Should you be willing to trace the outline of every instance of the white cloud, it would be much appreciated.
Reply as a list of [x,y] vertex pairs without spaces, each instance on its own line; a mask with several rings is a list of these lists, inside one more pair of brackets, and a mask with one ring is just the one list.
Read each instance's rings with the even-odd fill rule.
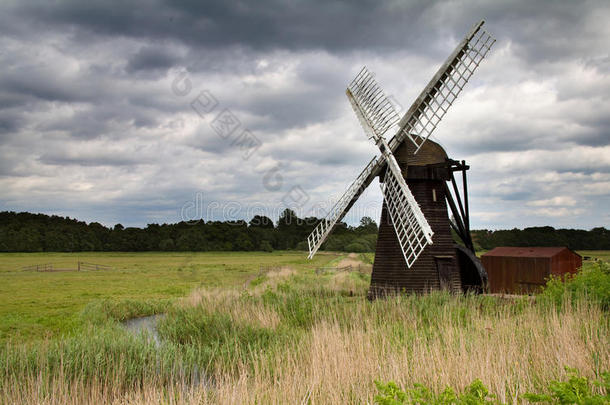
[[536,207],[559,207],[564,206],[568,207],[577,205],[577,201],[574,197],[568,196],[557,196],[552,198],[540,200],[533,200],[526,203],[526,205]]

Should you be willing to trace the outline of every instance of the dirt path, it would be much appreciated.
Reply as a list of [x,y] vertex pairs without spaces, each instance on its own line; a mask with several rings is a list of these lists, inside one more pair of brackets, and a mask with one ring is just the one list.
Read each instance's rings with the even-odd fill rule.
[[352,266],[353,267],[363,266],[366,264],[360,260],[358,254],[354,253],[350,253],[347,257],[338,262],[337,267],[341,268],[342,267]]

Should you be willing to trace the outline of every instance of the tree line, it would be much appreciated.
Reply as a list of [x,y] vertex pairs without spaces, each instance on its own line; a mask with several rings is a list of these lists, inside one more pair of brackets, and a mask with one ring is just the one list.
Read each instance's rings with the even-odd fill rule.
[[530,227],[522,229],[500,230],[476,230],[471,232],[474,244],[476,250],[487,250],[492,249],[498,246],[539,247],[564,246],[574,250],[610,250],[610,230],[603,227],[597,227],[590,230],[568,229],[558,229],[548,226],[543,227]]
[[[88,223],[61,216],[28,213],[0,212],[0,252],[67,252],[90,251],[265,251],[295,249],[308,250],[307,237],[321,219],[312,217],[299,218],[293,210],[285,209],[275,224],[269,217],[256,215],[249,221],[200,221],[193,223],[181,222],[173,224],[148,224],[145,228],[127,227],[118,224],[113,227],[107,227],[96,222]],[[533,227],[524,229],[500,230],[472,230],[475,248],[488,250],[498,246],[566,246],[575,250],[610,250],[610,231],[602,227],[590,230],[558,229],[551,227]],[[377,224],[370,217],[363,217],[358,226],[350,226],[344,223],[338,223],[329,238],[322,247],[323,250],[359,252],[371,252],[375,250],[378,228]]]
[[[128,227],[118,224],[113,227],[108,227],[96,222],[88,223],[61,216],[28,213],[0,212],[0,252],[67,252],[90,251],[265,251],[295,249],[308,250],[307,237],[319,222],[318,218],[299,218],[294,211],[287,209],[282,212],[276,224],[266,216],[255,215],[250,221],[211,221],[181,222],[173,224],[148,224],[145,228]],[[378,230],[377,225],[371,218],[363,217],[358,226],[349,226],[344,223],[338,223],[331,236],[322,248],[328,250],[361,252],[374,251]]]

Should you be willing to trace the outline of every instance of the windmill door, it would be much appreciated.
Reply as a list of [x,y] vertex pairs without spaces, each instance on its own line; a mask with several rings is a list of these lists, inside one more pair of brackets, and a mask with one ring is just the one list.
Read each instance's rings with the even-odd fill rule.
[[451,257],[435,257],[436,264],[437,268],[440,287],[442,289],[451,290],[451,273],[453,266],[453,262]]

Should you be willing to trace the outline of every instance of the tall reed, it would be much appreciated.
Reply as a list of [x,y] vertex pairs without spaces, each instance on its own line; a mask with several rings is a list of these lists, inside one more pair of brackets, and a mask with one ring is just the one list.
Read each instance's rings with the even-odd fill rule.
[[158,326],[163,343],[159,348],[144,337],[131,337],[112,324],[93,326],[89,334],[62,341],[50,341],[27,347],[11,344],[0,350],[0,393],[7,403],[298,403],[372,403],[375,390],[374,379],[394,380],[405,387],[419,381],[440,392],[447,385],[460,389],[479,377],[502,402],[515,402],[524,392],[540,390],[551,380],[565,377],[564,365],[576,368],[584,375],[592,377],[610,365],[610,320],[601,306],[582,297],[558,304],[549,300],[541,304],[530,298],[513,299],[485,296],[455,296],[437,292],[422,296],[403,296],[369,302],[364,298],[367,280],[358,274],[328,275],[315,278],[287,273],[269,277],[247,290],[221,289],[200,289],[172,308]]

